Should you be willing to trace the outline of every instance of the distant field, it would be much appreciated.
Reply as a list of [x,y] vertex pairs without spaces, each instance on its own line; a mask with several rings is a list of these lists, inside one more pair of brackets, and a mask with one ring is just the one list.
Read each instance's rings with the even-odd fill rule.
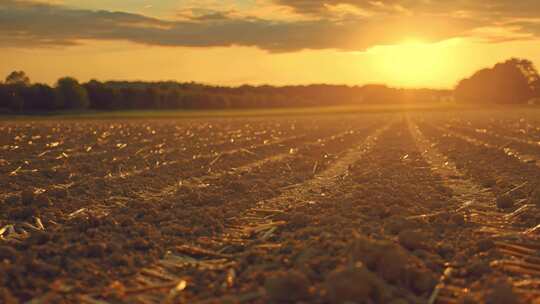
[[405,104],[401,105],[391,104],[389,105],[376,105],[320,107],[290,108],[246,109],[204,110],[140,110],[106,111],[62,112],[55,112],[42,114],[22,115],[12,115],[0,114],[0,120],[15,120],[68,119],[124,119],[159,118],[199,118],[242,117],[281,116],[337,114],[374,113],[410,111],[436,111],[455,110],[460,111],[467,110],[500,110],[504,111],[511,110],[536,111],[540,110],[539,106],[514,105],[510,106],[499,105],[481,106],[467,106],[451,104]]
[[[434,296],[434,303],[456,303],[468,297],[473,303],[490,296],[487,291],[508,278],[526,304],[538,295],[540,234],[540,116],[537,108],[459,109],[452,107],[402,107],[391,106],[221,111],[148,111],[72,114],[0,121],[0,298],[36,303],[295,303],[341,303],[357,299],[369,299],[368,303],[426,303]],[[351,286],[351,280],[364,284]]]
[[266,116],[300,115],[331,114],[346,113],[407,111],[414,110],[431,110],[460,109],[475,108],[473,107],[465,107],[448,104],[421,104],[417,105],[407,104],[402,105],[367,105],[357,106],[353,105],[347,106],[321,107],[289,108],[246,109],[206,110],[135,110],[98,112],[94,111],[74,112],[59,112],[47,113],[43,115],[0,115],[0,119],[49,119],[53,118],[64,119],[100,119],[123,118],[194,118],[217,117],[243,117]]

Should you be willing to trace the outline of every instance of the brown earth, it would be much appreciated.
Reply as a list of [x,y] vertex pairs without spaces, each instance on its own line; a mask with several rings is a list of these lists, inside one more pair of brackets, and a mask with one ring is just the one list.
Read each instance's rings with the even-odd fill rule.
[[501,112],[360,114],[355,115],[243,119],[124,121],[0,122],[0,303],[247,303],[537,303],[540,299],[540,193],[540,115],[517,110]]

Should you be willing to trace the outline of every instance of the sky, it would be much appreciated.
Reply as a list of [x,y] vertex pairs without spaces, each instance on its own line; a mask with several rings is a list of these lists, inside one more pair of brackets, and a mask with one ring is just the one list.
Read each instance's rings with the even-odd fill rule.
[[527,58],[540,65],[540,0],[247,0],[0,0],[0,78],[14,70],[24,70],[34,82],[54,83],[61,76],[73,76],[80,80],[162,80],[193,81],[217,85],[266,84],[279,85],[321,83],[358,85],[370,83],[382,83],[399,87],[451,88],[461,79],[480,69],[512,57]]

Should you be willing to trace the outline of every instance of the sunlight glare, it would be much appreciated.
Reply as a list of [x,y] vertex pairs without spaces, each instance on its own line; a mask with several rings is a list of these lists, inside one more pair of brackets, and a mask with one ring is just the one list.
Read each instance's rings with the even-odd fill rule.
[[414,38],[409,38],[398,44],[372,47],[368,51],[374,59],[373,64],[378,66],[377,70],[382,73],[383,78],[388,78],[390,83],[395,83],[405,87],[411,87],[420,86],[425,83],[432,83],[434,79],[447,76],[459,68],[458,60],[459,56],[459,51],[454,47],[459,43],[459,39],[453,39],[435,43],[425,42],[420,39]]

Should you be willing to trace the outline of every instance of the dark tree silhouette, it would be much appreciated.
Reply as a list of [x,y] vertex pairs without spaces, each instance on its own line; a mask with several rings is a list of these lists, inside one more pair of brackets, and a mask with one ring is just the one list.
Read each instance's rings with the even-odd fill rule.
[[[435,102],[451,96],[452,92],[448,90],[435,90],[427,89],[419,90],[390,88],[382,85],[355,86],[329,85],[288,86],[278,87],[266,85],[260,86],[245,85],[238,87],[211,86],[196,83],[158,82],[100,82],[95,79],[81,85],[75,79],[67,77],[59,80],[54,90],[45,85],[0,85],[0,107],[25,112],[91,108],[99,110],[146,109],[214,109],[325,106],[366,103],[379,104],[383,103],[428,102]],[[55,92],[56,98],[51,98],[51,91]]]
[[25,106],[25,102],[21,95],[16,92],[9,92],[9,97],[7,101],[6,100],[7,107],[11,110],[15,112],[21,112],[24,110]]
[[480,70],[471,77],[460,82],[454,91],[427,89],[401,89],[380,85],[349,86],[320,84],[276,87],[267,85],[258,86],[246,85],[235,87],[212,86],[197,83],[157,82],[134,82],[120,81],[100,82],[95,79],[81,85],[76,79],[69,77],[59,79],[54,89],[45,84],[31,84],[27,75],[21,71],[13,72],[6,79],[6,83],[0,83],[0,108],[21,112],[49,111],[54,110],[83,110],[87,108],[99,110],[146,109],[214,109],[326,106],[354,104],[432,103],[452,100],[453,95],[463,102],[506,103],[525,103],[536,96],[540,98],[540,78],[532,63],[528,60],[512,59],[491,68]]
[[56,110],[59,108],[56,102],[56,97],[54,89],[45,84],[38,84],[40,83],[29,86],[21,92],[21,95],[24,100],[24,110],[41,111],[49,111]]
[[91,80],[91,81],[83,85],[87,91],[88,97],[91,102],[90,107],[94,109],[101,110],[106,110],[117,109],[121,108],[121,98],[119,90],[110,87],[96,80]]
[[30,85],[30,80],[29,78],[24,71],[12,71],[6,78],[5,83],[8,85],[21,85],[26,86]]
[[8,101],[10,97],[10,94],[7,88],[7,86],[0,83],[0,109],[7,109],[8,107]]
[[477,72],[471,77],[460,81],[455,90],[456,99],[461,102],[474,103],[525,103],[538,94],[539,76],[532,62],[528,60],[513,58],[502,63],[498,63],[492,68],[483,69]]
[[86,89],[82,86],[79,83],[75,78],[69,77],[65,77],[58,80],[56,90],[57,105],[66,109],[84,109],[89,107],[90,103]]
[[5,85],[2,91],[3,91],[1,95],[6,99],[1,102],[3,106],[12,110],[16,112],[20,112],[24,110],[27,104],[25,101],[23,94],[27,91],[28,87],[30,84],[30,80],[23,71],[13,71],[6,77],[5,81]]

